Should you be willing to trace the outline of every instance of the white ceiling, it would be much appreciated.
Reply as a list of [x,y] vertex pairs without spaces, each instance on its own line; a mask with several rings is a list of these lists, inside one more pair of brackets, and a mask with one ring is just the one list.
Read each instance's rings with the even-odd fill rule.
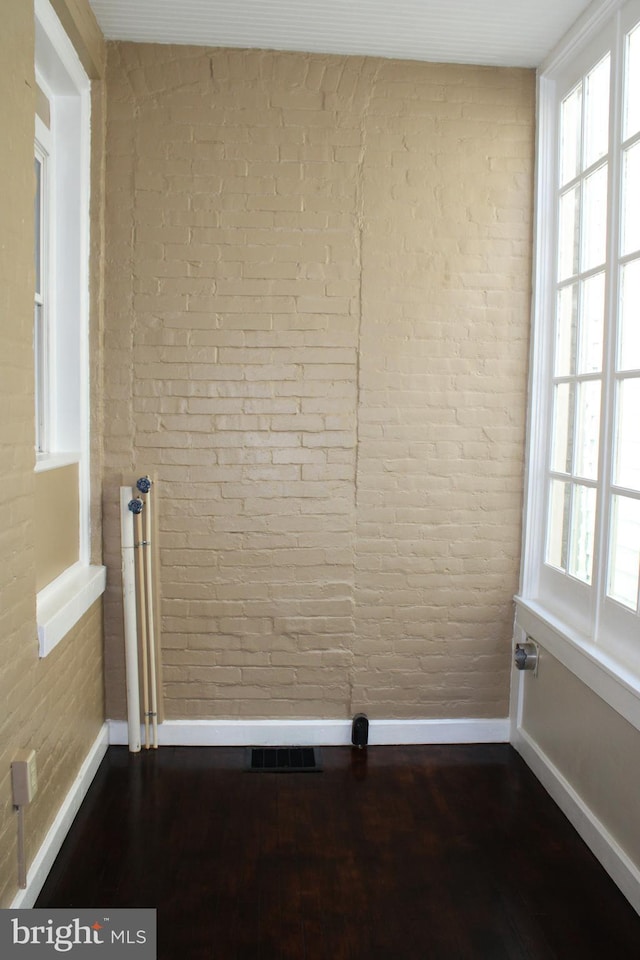
[[581,13],[589,6],[590,0],[89,0],[106,38],[144,42],[198,44],[210,46],[254,48],[378,56],[402,59],[530,67],[538,66]]

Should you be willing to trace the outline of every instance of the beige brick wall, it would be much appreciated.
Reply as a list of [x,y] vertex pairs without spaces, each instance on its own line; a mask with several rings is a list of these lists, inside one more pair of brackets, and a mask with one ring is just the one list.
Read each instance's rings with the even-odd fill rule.
[[510,598],[517,591],[528,334],[533,88],[530,72],[385,62],[381,66],[364,124],[362,278],[354,667],[353,705],[383,716],[490,717],[506,715],[513,613]]
[[[36,588],[33,520],[34,504],[33,235],[33,149],[35,102],[33,5],[22,0],[8,0],[2,5],[3,28],[0,32],[0,86],[2,90],[5,134],[0,140],[0,330],[3,345],[0,354],[0,491],[0,748],[0,906],[9,907],[17,891],[17,817],[12,805],[10,763],[19,749],[35,748],[39,777],[39,791],[26,813],[26,848],[30,865],[103,722],[102,619],[101,604],[97,603],[48,657],[39,661],[36,628]],[[101,86],[98,81],[94,87],[93,150],[98,161],[94,182],[92,268],[92,334],[94,346],[100,342],[97,294],[99,272],[102,181],[101,164],[104,142]],[[100,553],[100,514],[94,517],[94,553]],[[100,437],[94,435],[94,453],[100,449]],[[99,498],[99,481],[92,495]]]
[[530,261],[534,76],[529,72],[271,52],[112,44],[108,55],[108,87],[105,549],[110,572],[106,611],[108,714],[125,715],[117,487],[147,472],[157,473],[160,517],[164,692],[167,717],[346,717],[362,707],[373,716],[504,716],[507,711],[508,650],[518,567]]

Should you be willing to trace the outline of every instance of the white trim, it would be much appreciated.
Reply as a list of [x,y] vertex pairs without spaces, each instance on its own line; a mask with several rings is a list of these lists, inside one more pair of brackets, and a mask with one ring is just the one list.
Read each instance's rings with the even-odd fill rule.
[[533,601],[517,597],[517,626],[542,646],[564,666],[634,727],[640,731],[640,669],[616,659],[610,653],[586,638],[578,635],[572,636],[571,630]]
[[[509,742],[512,744],[517,736],[522,723],[524,704],[524,684],[525,676],[524,671],[518,670],[512,665],[510,683],[510,715],[509,719],[510,727]],[[527,633],[518,625],[517,620],[514,624],[514,634],[512,644],[512,648],[515,653],[515,644],[527,642]]]
[[[63,64],[68,76],[60,72],[59,64],[49,61],[43,65],[45,69],[42,73],[50,84],[49,76],[57,85],[63,85],[63,93],[74,93],[74,88],[81,89],[90,89],[90,81],[77,52],[62,25],[49,0],[34,0],[34,10],[36,25],[40,25]],[[70,79],[72,86],[67,86]],[[43,86],[39,78],[39,85]]]
[[90,214],[91,196],[91,96],[90,83],[87,77],[86,85],[80,94],[80,183],[79,188],[80,210],[80,234],[79,239],[80,271],[78,280],[79,292],[79,378],[78,389],[79,415],[78,437],[82,454],[79,466],[79,486],[80,500],[84,507],[80,512],[79,536],[80,540],[80,560],[85,563],[90,563],[91,547],[90,505],[91,499],[90,458],[91,430],[90,423],[91,397],[90,370],[90,245],[91,218]]
[[71,465],[79,464],[81,459],[81,455],[78,451],[58,452],[52,453],[38,453],[36,456],[36,462],[34,470],[35,473],[41,473]]
[[19,891],[11,906],[12,909],[32,908],[42,888],[77,813],[82,803],[108,748],[108,728],[104,724],[83,762],[78,773],[28,871],[26,889]]
[[[351,720],[215,720],[172,720],[161,723],[158,729],[160,746],[248,746],[307,745],[342,746],[351,744]],[[369,745],[500,743],[509,741],[509,718],[475,719],[453,720],[425,719],[395,720],[370,720],[369,733]],[[110,745],[124,745],[128,744],[128,727],[126,721],[108,721]]]
[[544,388],[549,355],[552,349],[551,327],[542,320],[549,309],[551,272],[549,250],[554,241],[554,227],[555,217],[551,189],[554,166],[553,145],[554,141],[550,119],[553,115],[554,91],[552,81],[539,74],[537,86],[537,141],[534,207],[535,211],[531,309],[532,315],[527,404],[527,436],[526,441],[521,574],[520,593],[528,595],[537,595],[540,564],[544,546],[533,518],[542,517],[545,499],[545,456],[549,407],[549,398]]
[[566,816],[609,875],[637,912],[640,913],[640,869],[629,857],[577,792],[534,740],[524,730],[518,729],[512,739],[512,744]]
[[39,652],[41,658],[47,656],[106,590],[106,567],[76,563],[38,593],[37,598],[37,613]]
[[562,71],[571,60],[580,54],[582,50],[591,40],[597,36],[605,24],[627,0],[595,0],[574,24],[543,62],[538,69],[539,73],[550,74]]

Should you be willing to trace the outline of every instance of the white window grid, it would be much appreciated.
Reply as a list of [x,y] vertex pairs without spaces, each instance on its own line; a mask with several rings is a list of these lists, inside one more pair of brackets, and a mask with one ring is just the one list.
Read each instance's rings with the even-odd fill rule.
[[[587,42],[578,36],[572,48],[539,76],[540,126],[536,260],[531,402],[526,522],[521,597],[549,610],[575,636],[580,636],[640,665],[640,600],[636,575],[633,609],[614,595],[608,561],[613,506],[617,502],[640,503],[640,490],[614,481],[615,431],[621,385],[640,383],[640,369],[622,370],[617,368],[617,325],[620,273],[625,264],[640,261],[639,250],[621,251],[620,195],[622,187],[621,163],[624,151],[640,142],[640,132],[633,130],[625,140],[622,135],[620,106],[623,89],[623,61],[625,36],[640,19],[640,0],[625,3],[610,3],[608,20],[602,20]],[[606,161],[609,167],[605,307],[606,338],[602,372],[582,369],[559,373],[554,369],[555,333],[549,320],[555,315],[557,292],[575,283],[584,284],[602,269],[602,264],[581,265],[568,276],[557,279],[558,196],[596,171]],[[558,120],[562,101],[609,50],[612,55],[611,95],[613,101],[607,155],[597,157],[572,179],[560,185]],[[597,473],[592,477],[576,467],[575,458],[559,470],[552,460],[553,391],[563,384],[574,392],[601,379],[603,384],[600,414],[600,436]],[[546,529],[550,506],[551,479],[593,492],[597,500],[592,549],[595,559],[592,577],[576,576],[569,553],[564,554],[565,573],[547,562]],[[640,408],[634,416],[640,424]],[[634,308],[637,318],[640,304]]]

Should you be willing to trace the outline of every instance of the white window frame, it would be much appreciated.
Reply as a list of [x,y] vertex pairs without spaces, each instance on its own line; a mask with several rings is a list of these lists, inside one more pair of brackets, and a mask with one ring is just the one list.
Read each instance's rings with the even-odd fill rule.
[[48,364],[45,429],[47,449],[36,454],[36,473],[71,464],[79,465],[79,560],[37,594],[37,614],[40,657],[48,655],[105,590],[106,568],[90,565],[90,489],[89,466],[90,440],[89,327],[90,179],[91,84],[75,49],[48,0],[35,0],[35,72],[37,82],[49,100],[51,115],[49,181],[49,222],[46,265]]
[[[49,232],[53,214],[50,184],[53,174],[54,162],[50,131],[43,121],[36,114],[35,123],[35,159],[40,163],[40,191],[38,215],[38,236],[35,245],[39,263],[40,289],[35,291],[34,322],[36,444],[36,453],[41,456],[44,450],[48,449],[48,412],[50,404],[49,373],[49,351],[48,334],[50,282],[50,243]],[[39,324],[35,319],[39,307]]]
[[[558,125],[559,104],[573,86],[601,57],[606,43],[610,46],[613,66],[611,80],[616,105],[622,98],[622,37],[640,15],[640,0],[605,0],[596,8],[591,7],[538,72],[538,131],[532,332],[528,428],[528,446],[521,586],[517,598],[516,639],[529,635],[538,641],[640,730],[640,617],[606,597],[606,561],[594,566],[593,584],[589,587],[544,563],[548,476],[548,455],[552,417],[550,384],[552,377],[556,276]],[[601,459],[610,457],[613,426],[613,401],[610,395],[615,379],[611,343],[605,351]],[[617,294],[617,229],[609,203],[608,219],[607,298],[609,315]],[[609,196],[619,196],[620,184],[617,149],[621,139],[617,117],[613,119],[610,143]],[[594,551],[602,551],[607,538],[608,509],[600,510]],[[601,468],[602,495],[609,495],[609,463],[606,459]]]

